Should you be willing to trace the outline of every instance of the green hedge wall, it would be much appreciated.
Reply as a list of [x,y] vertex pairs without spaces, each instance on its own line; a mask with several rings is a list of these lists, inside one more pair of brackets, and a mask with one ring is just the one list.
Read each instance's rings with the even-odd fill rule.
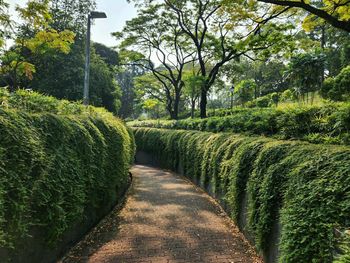
[[[349,147],[316,145],[295,141],[283,141],[259,137],[250,137],[225,133],[214,134],[206,132],[144,128],[134,128],[135,137],[138,150],[146,152],[155,157],[163,167],[183,172],[185,176],[197,183],[218,199],[224,202],[224,206],[234,220],[241,226],[246,225],[246,230],[253,236],[257,249],[263,253],[269,250],[273,228],[276,223],[280,221],[281,229],[279,244],[279,262],[332,262],[338,254],[341,254],[336,233],[345,233],[350,227],[350,151]],[[247,198],[247,211],[243,211],[242,204],[244,198]]]
[[[12,248],[16,253],[20,253],[20,245],[29,238],[33,229],[39,230],[45,236],[36,238],[44,239],[50,247],[54,247],[68,230],[89,216],[85,213],[89,211],[99,214],[103,207],[112,202],[124,191],[127,185],[129,167],[134,157],[135,147],[132,131],[128,130],[121,121],[102,110],[94,109],[95,114],[58,114],[43,112],[17,110],[2,106],[0,112],[0,248]],[[31,103],[32,99],[29,95],[25,103]],[[57,108],[53,107],[51,111],[57,113]],[[81,107],[76,104],[71,104],[72,107]],[[43,96],[42,100],[48,99]]]
[[223,111],[223,116],[204,119],[188,119],[176,121],[163,120],[133,121],[127,124],[132,127],[143,127],[160,128],[175,129],[196,130],[212,132],[230,132],[274,136],[280,139],[298,139],[316,143],[341,144],[350,145],[350,103],[332,103],[322,106],[294,107],[281,109],[271,108],[240,108],[229,111]]

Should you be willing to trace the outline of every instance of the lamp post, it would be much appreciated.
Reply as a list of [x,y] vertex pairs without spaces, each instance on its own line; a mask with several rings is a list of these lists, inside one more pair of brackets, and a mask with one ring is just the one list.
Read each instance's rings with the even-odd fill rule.
[[230,107],[232,111],[233,108],[233,102],[234,88],[235,88],[234,85],[233,83],[230,89],[231,95],[231,104]]
[[84,90],[83,101],[84,105],[88,105],[89,103],[89,93],[90,65],[90,48],[91,28],[91,20],[94,19],[103,18],[107,18],[107,16],[104,12],[100,12],[92,11],[88,16],[87,32],[86,43],[86,52],[85,69],[84,86]]

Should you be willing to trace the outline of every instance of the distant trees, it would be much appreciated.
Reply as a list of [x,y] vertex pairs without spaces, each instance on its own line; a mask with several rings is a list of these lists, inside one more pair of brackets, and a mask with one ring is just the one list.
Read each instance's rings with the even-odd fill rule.
[[[13,90],[19,88],[29,88],[59,98],[74,100],[81,100],[83,91],[85,52],[85,35],[87,15],[95,6],[95,0],[83,0],[79,1],[67,0],[29,0],[25,8],[17,7],[17,11],[24,22],[17,24],[12,21],[7,27],[0,25],[1,38],[12,38],[14,42],[13,46],[5,50],[3,45],[0,54],[1,58],[0,73],[0,85],[8,85]],[[120,105],[120,90],[116,84],[115,79],[114,68],[118,62],[118,55],[114,50],[99,44],[94,44],[91,54],[91,104],[98,106],[102,106],[116,114]],[[9,20],[9,16],[0,15],[0,19]],[[5,4],[0,4],[1,8],[6,8]]]
[[140,96],[137,96],[137,88],[135,85],[138,76],[145,74],[145,70],[141,67],[134,65],[128,66],[119,66],[116,75],[117,81],[122,93],[121,102],[121,107],[119,111],[119,115],[123,118],[137,117],[139,113],[137,110],[137,104],[141,104],[136,100],[140,100]]
[[[223,1],[193,0],[174,1],[168,0],[159,2],[133,0],[138,3],[139,13],[138,17],[128,22],[124,32],[129,32],[129,39],[140,44],[147,38],[153,49],[157,49],[158,44],[177,35],[181,37],[181,47],[185,48],[186,52],[174,52],[165,52],[160,56],[165,58],[174,57],[161,65],[166,68],[174,62],[179,62],[176,58],[181,53],[192,54],[189,58],[193,59],[198,67],[198,71],[196,75],[201,77],[200,108],[200,116],[205,119],[207,107],[208,96],[213,86],[218,79],[219,74],[224,65],[243,56],[250,56],[262,50],[272,49],[267,52],[278,52],[278,46],[283,47],[283,30],[289,27],[288,23],[278,25],[269,23],[270,18],[259,20],[254,14],[256,10],[252,10],[248,3],[237,2],[223,5]],[[157,18],[157,24],[153,24],[151,29],[148,25],[150,19],[156,12],[160,12],[162,17],[166,17],[165,21]],[[176,72],[177,83],[183,86],[182,73]],[[130,35],[130,28],[136,24],[143,30],[131,30],[136,34]],[[149,49],[148,55],[155,55],[160,51],[155,52]],[[168,31],[171,27],[177,27],[176,33]],[[180,96],[175,96],[176,106]],[[177,68],[174,64],[171,71]],[[272,12],[271,16],[277,15]],[[149,36],[155,37],[150,40]],[[168,79],[171,83],[175,81]],[[157,79],[162,82],[162,78]]]
[[[122,40],[120,47],[120,54],[124,55],[128,64],[137,65],[144,68],[153,74],[153,76],[161,85],[165,95],[165,104],[171,118],[176,120],[178,116],[180,100],[184,83],[182,79],[185,65],[191,62],[194,52],[188,49],[188,42],[181,28],[176,22],[173,15],[165,10],[163,5],[155,4],[139,9],[139,16],[129,21],[122,32],[118,32],[114,34],[117,38]],[[155,64],[151,59],[156,60]]]
[[234,92],[235,96],[236,94],[237,100],[243,107],[248,101],[251,101],[254,97],[254,91],[256,87],[256,82],[255,84],[254,80],[242,80],[236,87]]
[[324,71],[324,67],[325,57],[323,54],[311,53],[307,53],[305,54],[300,54],[292,57],[289,66],[289,76],[292,81],[295,85],[296,90],[299,96],[304,100],[308,101],[309,97],[308,96],[310,92],[312,94],[311,99],[311,104],[313,100],[313,96],[314,92],[320,89],[322,84]]
[[99,43],[93,43],[93,47],[95,51],[95,53],[101,57],[105,63],[111,67],[112,68],[118,66],[119,66],[119,56],[117,52],[113,49],[108,47],[103,44]]
[[201,118],[206,118],[207,97],[221,70],[224,65],[233,60],[249,54],[270,48],[276,44],[276,39],[281,39],[283,28],[269,23],[269,20],[258,20],[251,16],[256,11],[251,9],[252,5],[238,1],[223,6],[223,1],[193,0],[182,1],[164,0],[168,7],[175,13],[178,23],[184,32],[192,42],[192,46],[196,52],[196,60],[200,68],[200,74],[204,80],[201,87],[200,108],[200,114]]
[[184,95],[189,101],[190,108],[191,112],[191,118],[194,118],[195,114],[196,103],[197,103],[200,98],[201,92],[202,84],[204,80],[202,76],[197,76],[199,75],[194,74],[195,68],[193,68],[193,70],[186,71],[184,75],[184,82],[185,84]]

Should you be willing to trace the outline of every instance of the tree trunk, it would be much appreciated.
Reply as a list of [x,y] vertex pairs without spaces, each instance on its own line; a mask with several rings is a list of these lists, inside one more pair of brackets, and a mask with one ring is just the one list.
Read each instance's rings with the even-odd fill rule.
[[168,100],[167,103],[166,108],[168,112],[171,119],[173,119],[173,111],[172,102]]
[[191,118],[194,119],[195,105],[196,101],[193,99],[191,99]]
[[207,118],[206,108],[207,106],[207,93],[206,89],[202,89],[201,93],[200,108],[200,116],[202,119]]
[[[325,51],[326,37],[325,26],[322,26],[321,31],[321,48],[323,52]],[[325,66],[323,63],[321,71],[321,82],[319,86],[319,88],[320,90],[325,79]]]
[[174,107],[172,119],[177,120],[178,118],[179,106],[180,100],[180,96],[175,96]]
[[174,111],[172,110],[170,110],[170,116],[171,120],[177,120],[177,117]]

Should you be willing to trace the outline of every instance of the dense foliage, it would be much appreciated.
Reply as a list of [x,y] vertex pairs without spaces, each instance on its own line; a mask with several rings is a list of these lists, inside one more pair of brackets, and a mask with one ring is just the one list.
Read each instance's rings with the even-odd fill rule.
[[350,144],[350,103],[336,104],[334,103],[323,106],[294,107],[288,108],[237,108],[231,111],[229,110],[216,111],[216,117],[212,117],[205,119],[186,119],[177,121],[163,120],[134,121],[127,123],[131,126],[138,127],[149,127],[175,129],[195,130],[215,132],[227,132],[244,133],[264,135],[274,135],[284,139],[289,138],[295,138],[317,143]]
[[[5,14],[9,24],[6,28],[0,23],[0,43],[4,33],[7,39],[13,39],[13,46],[0,45],[0,86],[7,86],[13,91],[22,88],[30,89],[62,99],[78,101],[82,99],[83,93],[85,58],[85,36],[88,13],[96,7],[94,0],[84,0],[78,1],[68,0],[53,0],[47,1],[29,0],[25,6],[16,8],[18,15],[24,21],[15,21],[15,14],[8,15],[6,10],[7,4],[3,5],[4,1],[0,1],[0,19],[1,23]],[[91,48],[90,83],[90,103],[95,106],[104,107],[114,113],[119,112],[121,92],[115,80],[115,72],[114,67],[118,64],[119,60],[117,52],[101,44],[94,43]]]
[[[266,251],[273,242],[271,234],[275,224],[279,221],[281,225],[281,232],[279,248],[279,262],[331,262],[336,254],[338,241],[335,234],[338,229],[349,229],[350,199],[350,149],[346,147],[327,146],[315,145],[300,142],[282,141],[253,136],[247,137],[225,133],[215,134],[206,132],[141,128],[135,128],[135,138],[139,151],[144,151],[157,158],[163,167],[179,171],[225,203],[226,209],[237,223],[254,237],[255,244],[260,251]],[[246,197],[248,201],[246,206],[242,206],[242,200]]]
[[21,91],[11,95],[1,89],[0,129],[0,246],[18,248],[17,245],[27,238],[33,228],[38,229],[46,235],[42,237],[51,245],[59,241],[63,234],[69,229],[83,220],[87,211],[99,212],[101,208],[112,202],[123,192],[127,184],[129,166],[133,159],[134,151],[133,135],[120,120],[115,118],[109,113],[104,110],[91,107],[85,108],[80,105],[43,96],[36,93]]
[[321,90],[321,94],[326,98],[333,99],[331,100],[338,101],[349,101],[350,95],[350,66],[346,66],[337,76],[326,79]]

